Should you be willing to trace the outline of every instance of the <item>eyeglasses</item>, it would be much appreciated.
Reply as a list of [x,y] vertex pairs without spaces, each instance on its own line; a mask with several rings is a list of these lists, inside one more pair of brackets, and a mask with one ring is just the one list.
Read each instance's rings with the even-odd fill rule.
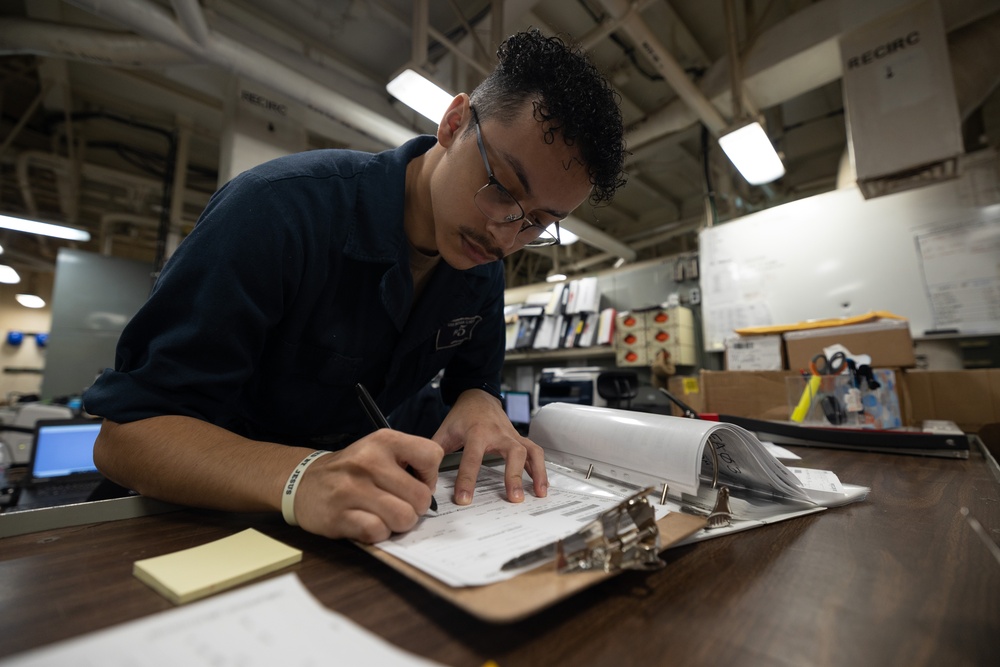
[[527,218],[522,206],[495,177],[487,157],[477,113],[474,107],[470,107],[475,125],[478,145],[488,176],[488,182],[475,193],[474,201],[477,207],[486,217],[495,222],[506,223],[522,222],[517,237],[527,247],[541,247],[559,244],[559,220],[544,225]]

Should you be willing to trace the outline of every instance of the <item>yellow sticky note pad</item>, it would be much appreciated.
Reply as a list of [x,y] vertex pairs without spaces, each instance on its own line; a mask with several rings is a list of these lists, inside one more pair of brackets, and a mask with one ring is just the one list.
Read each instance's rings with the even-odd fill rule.
[[195,547],[157,557],[136,561],[133,570],[135,576],[176,604],[186,603],[232,587],[302,560],[302,551],[292,548],[253,529],[248,529],[229,537]]

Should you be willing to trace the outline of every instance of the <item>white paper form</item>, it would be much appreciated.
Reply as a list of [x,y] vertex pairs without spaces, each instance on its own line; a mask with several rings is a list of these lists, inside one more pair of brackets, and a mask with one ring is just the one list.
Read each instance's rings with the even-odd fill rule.
[[512,558],[571,535],[603,512],[619,504],[623,498],[593,487],[573,484],[572,488],[560,488],[551,484],[546,498],[535,498],[528,485],[522,504],[507,501],[502,470],[483,467],[480,471],[472,505],[459,506],[446,499],[453,498],[456,471],[443,472],[439,477],[436,493],[440,505],[437,514],[424,517],[411,532],[395,536],[375,546],[453,587],[485,585],[512,578],[520,571],[501,571],[502,565]]
[[36,667],[66,665],[77,667],[177,667],[267,667],[284,666],[301,667],[330,664],[429,667],[439,664],[406,652],[321,605],[293,573],[282,576],[185,606],[1,660],[2,667]]
[[980,221],[960,223],[916,236],[926,288],[930,297],[935,326],[939,328],[956,327],[967,333],[994,331],[1000,320],[1000,267],[996,260],[1000,253],[1000,215]]

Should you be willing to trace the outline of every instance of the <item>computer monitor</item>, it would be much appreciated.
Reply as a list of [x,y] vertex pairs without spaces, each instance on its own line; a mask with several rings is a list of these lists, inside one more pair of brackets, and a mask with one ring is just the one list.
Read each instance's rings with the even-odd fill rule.
[[503,393],[503,400],[506,413],[514,426],[520,431],[527,428],[530,422],[531,416],[531,395],[529,392],[513,391],[507,391]]

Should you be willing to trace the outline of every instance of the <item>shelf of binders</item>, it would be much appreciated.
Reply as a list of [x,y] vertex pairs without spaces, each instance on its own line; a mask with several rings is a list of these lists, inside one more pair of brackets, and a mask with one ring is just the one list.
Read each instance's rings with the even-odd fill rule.
[[537,350],[507,351],[505,358],[505,363],[528,363],[588,359],[603,359],[616,357],[614,347],[608,345],[577,348],[571,348],[548,350]]

